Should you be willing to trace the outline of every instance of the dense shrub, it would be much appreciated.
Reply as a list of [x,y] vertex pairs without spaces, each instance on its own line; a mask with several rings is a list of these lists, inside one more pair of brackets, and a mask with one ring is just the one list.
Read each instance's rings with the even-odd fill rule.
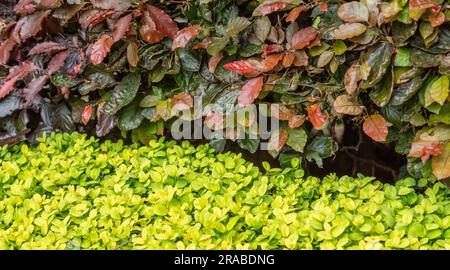
[[36,147],[29,147],[25,144],[0,148],[0,249],[7,249],[206,249],[450,249],[450,191],[440,181],[408,178],[391,185],[361,175],[357,178],[328,176],[323,179],[305,177],[297,159],[293,159],[291,168],[282,169],[266,167],[265,174],[235,153],[215,154],[213,149],[206,145],[195,148],[186,141],[178,145],[174,142],[150,141],[149,146],[123,145],[121,141],[99,143],[96,139],[77,134],[58,134],[44,140]]
[[[253,103],[277,103],[282,107],[274,113],[283,121],[280,135],[271,137],[277,151],[271,153],[287,161],[294,156],[322,165],[322,159],[331,156],[342,142],[344,127],[342,119],[352,118],[352,123],[377,142],[394,143],[396,152],[408,156],[407,173],[416,178],[432,174],[439,179],[450,178],[450,151],[449,54],[450,48],[449,3],[443,0],[342,1],[290,0],[143,1],[131,0],[51,0],[45,1],[21,0],[14,6],[11,0],[2,4],[0,62],[0,120],[3,131],[0,135],[0,145],[34,138],[43,131],[95,131],[98,136],[106,135],[117,125],[124,134],[131,130],[134,139],[145,143],[156,134],[162,134],[167,121],[177,115],[177,111],[192,107],[192,95],[202,96],[204,106],[210,103],[247,105]],[[259,139],[238,139],[239,146],[251,152],[255,151],[260,143]],[[223,120],[222,114],[202,114],[207,125],[220,126]],[[210,142],[217,150],[223,147],[225,138],[215,138]],[[234,140],[237,135],[232,131],[226,138]]]

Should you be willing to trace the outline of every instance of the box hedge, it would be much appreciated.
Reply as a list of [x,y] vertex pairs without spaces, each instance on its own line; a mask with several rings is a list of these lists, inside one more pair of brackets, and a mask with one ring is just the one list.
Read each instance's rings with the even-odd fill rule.
[[54,134],[33,148],[24,144],[0,148],[0,249],[450,249],[450,191],[440,181],[408,178],[391,185],[360,175],[355,179],[346,176],[339,178],[332,174],[324,178],[306,177],[296,158],[288,169],[271,168],[265,163],[265,173],[236,154],[230,153],[217,154],[207,144],[195,147],[186,142],[177,145],[175,141],[166,142],[162,139],[149,141],[149,146],[125,145],[120,140],[115,143],[108,141],[103,142],[76,133],[72,134]]

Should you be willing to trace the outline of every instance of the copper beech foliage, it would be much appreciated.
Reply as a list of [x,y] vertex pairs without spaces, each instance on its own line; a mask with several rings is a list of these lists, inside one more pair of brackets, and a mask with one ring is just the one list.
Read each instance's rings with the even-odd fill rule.
[[[261,103],[271,103],[279,106],[267,113],[281,120],[281,127],[268,139],[275,149],[269,153],[285,164],[295,156],[321,165],[323,159],[334,155],[346,135],[345,129],[353,125],[375,143],[383,143],[409,158],[405,172],[414,177],[432,174],[439,179],[450,178],[450,99],[449,94],[450,48],[450,3],[442,0],[389,0],[331,1],[287,0],[148,1],[144,0],[20,0],[13,4],[0,4],[5,14],[0,20],[0,144],[15,143],[26,138],[32,142],[45,131],[81,131],[104,136],[119,129],[124,137],[128,132],[133,140],[146,143],[157,135],[164,135],[164,129],[181,111],[193,109],[193,96],[201,96],[204,104],[234,105],[238,108]],[[243,148],[253,153],[260,145],[261,139],[237,139],[238,129],[226,134],[226,138],[213,138],[209,143],[218,150],[224,149],[225,139],[236,141]],[[201,114],[206,125],[214,129],[225,128],[223,113],[206,111]],[[254,117],[238,121],[247,126],[257,124],[259,120]],[[17,135],[30,131],[27,136]]]

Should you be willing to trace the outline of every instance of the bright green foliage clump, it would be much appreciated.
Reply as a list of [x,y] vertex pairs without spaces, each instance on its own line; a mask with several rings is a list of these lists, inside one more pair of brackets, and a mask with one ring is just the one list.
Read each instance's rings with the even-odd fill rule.
[[193,147],[186,141],[177,146],[175,142],[150,141],[149,146],[125,145],[120,141],[99,143],[96,139],[77,134],[57,134],[43,140],[39,147],[29,147],[24,144],[0,148],[0,249],[269,249],[450,249],[450,191],[441,182],[407,179],[400,181],[394,186],[361,176],[357,179],[332,175],[324,178],[305,177],[297,159],[293,159],[291,169],[266,168],[266,173],[260,172],[258,168],[237,155],[231,153],[217,154],[208,146]]

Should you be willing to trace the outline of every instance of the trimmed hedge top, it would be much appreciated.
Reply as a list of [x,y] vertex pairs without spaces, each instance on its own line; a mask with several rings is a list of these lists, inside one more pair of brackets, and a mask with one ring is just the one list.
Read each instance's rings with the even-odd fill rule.
[[238,155],[230,153],[217,154],[207,145],[195,147],[186,142],[177,143],[152,140],[148,146],[124,145],[121,140],[116,143],[104,142],[76,134],[57,134],[45,139],[36,147],[31,148],[25,144],[0,148],[0,249],[269,249],[450,249],[450,191],[439,181],[407,178],[392,186],[361,175],[356,179],[330,175],[321,180],[315,177],[305,177],[297,159],[293,159],[291,169],[270,168],[264,163],[265,173]]

